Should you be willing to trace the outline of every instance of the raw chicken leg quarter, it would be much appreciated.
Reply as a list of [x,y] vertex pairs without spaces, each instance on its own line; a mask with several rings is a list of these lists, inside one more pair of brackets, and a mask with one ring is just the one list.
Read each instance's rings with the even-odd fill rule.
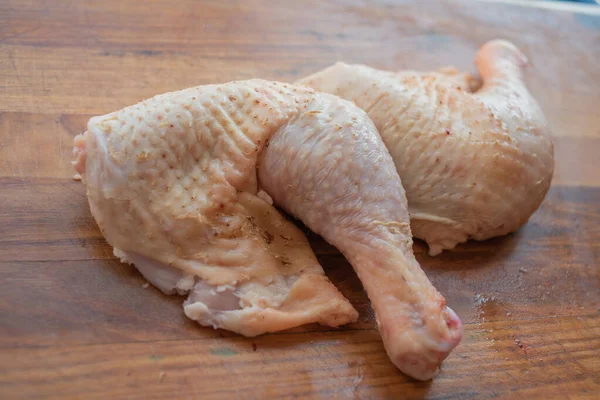
[[462,334],[460,319],[445,305],[445,300],[430,283],[414,258],[405,194],[390,154],[366,114],[349,102],[299,86],[256,80],[198,87],[160,95],[136,105],[90,120],[87,132],[75,138],[76,168],[85,181],[91,211],[108,242],[122,261],[134,264],[151,283],[167,294],[189,294],[184,304],[185,314],[203,325],[226,329],[249,336],[276,331],[312,322],[336,326],[357,320],[357,312],[326,277],[303,234],[274,208],[273,202],[295,216],[345,254],[362,281],[375,311],[385,347],[393,363],[406,373],[418,379],[432,378],[440,363],[459,342]]
[[375,124],[392,156],[406,191],[413,235],[428,242],[431,256],[451,248],[470,238],[482,240],[514,231],[524,224],[539,206],[549,188],[554,167],[553,148],[545,118],[524,83],[525,58],[515,46],[505,41],[492,41],[483,46],[477,55],[476,62],[484,85],[473,94],[472,79],[451,68],[432,73],[406,71],[395,73],[376,70],[365,66],[339,63],[299,81],[317,90],[334,94],[351,101],[366,111]]

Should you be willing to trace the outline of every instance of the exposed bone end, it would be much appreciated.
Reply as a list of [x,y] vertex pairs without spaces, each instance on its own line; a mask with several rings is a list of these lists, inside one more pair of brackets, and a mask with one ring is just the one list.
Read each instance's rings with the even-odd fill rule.
[[[418,380],[426,381],[433,378],[438,372],[441,363],[461,341],[463,333],[462,323],[454,311],[448,307],[444,307],[442,313],[446,326],[440,337],[432,337],[430,331],[424,329],[413,331],[419,334],[419,338],[409,338],[413,341],[413,345],[393,346],[395,342],[384,340],[387,352],[394,365],[406,374]],[[390,333],[381,332],[384,338]]]
[[524,68],[528,65],[528,59],[515,45],[510,42],[503,40],[493,40],[483,45],[477,53],[475,61],[477,66],[484,81],[497,78],[501,79],[516,78],[520,77]]
[[87,131],[83,133],[75,136],[74,140],[73,155],[75,156],[75,160],[73,161],[73,165],[75,169],[80,176],[85,176],[86,152],[86,142],[88,133]]

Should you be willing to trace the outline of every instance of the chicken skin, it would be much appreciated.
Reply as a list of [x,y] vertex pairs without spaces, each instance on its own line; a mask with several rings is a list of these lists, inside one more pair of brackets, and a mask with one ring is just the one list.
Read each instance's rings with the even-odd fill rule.
[[375,124],[394,161],[406,192],[413,236],[427,241],[432,256],[469,239],[483,240],[515,231],[525,223],[541,203],[549,188],[554,168],[553,148],[546,121],[537,103],[524,84],[525,56],[511,43],[498,40],[483,45],[475,59],[484,85],[477,89],[477,81],[451,68],[429,73],[411,71],[387,72],[360,65],[337,64],[303,79],[299,83],[352,101],[366,112]]
[[431,379],[441,362],[462,338],[461,322],[420,268],[412,253],[412,237],[404,190],[391,157],[368,115],[350,102],[305,87],[258,80],[197,87],[158,96],[122,110],[89,120],[87,132],[75,138],[76,168],[86,185],[90,209],[106,239],[122,262],[133,263],[151,283],[167,294],[187,294],[183,312],[203,325],[227,329],[250,337],[313,322],[335,327],[358,319],[356,311],[328,280],[303,234],[275,208],[274,204],[298,218],[340,250],[354,267],[372,302],[385,348],[395,366],[417,379]]

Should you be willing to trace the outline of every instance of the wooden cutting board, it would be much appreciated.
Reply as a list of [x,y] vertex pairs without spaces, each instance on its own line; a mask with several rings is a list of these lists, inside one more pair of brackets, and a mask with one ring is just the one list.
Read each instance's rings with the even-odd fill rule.
[[[148,0],[62,1],[0,0],[0,398],[199,398],[479,398],[599,398],[600,386],[600,19],[597,15],[480,2],[348,1],[261,2],[253,0],[229,2]],[[255,77],[292,81],[339,60],[389,69],[431,69],[450,64],[471,71],[474,52],[487,40],[500,37],[515,41],[531,59],[527,82],[548,116],[553,131],[557,164],[552,188],[540,209],[517,234],[480,243],[467,243],[436,258],[427,257],[423,243],[414,245],[419,262],[465,323],[464,340],[446,361],[439,376],[430,382],[414,382],[395,369],[385,355],[366,295],[344,257],[313,234],[310,239],[329,276],[361,312],[360,322],[335,330],[309,326],[252,339],[200,327],[183,317],[182,298],[163,296],[130,267],[117,262],[90,215],[82,184],[72,180],[71,149],[73,136],[84,130],[88,117],[113,111],[158,93],[203,84]]]

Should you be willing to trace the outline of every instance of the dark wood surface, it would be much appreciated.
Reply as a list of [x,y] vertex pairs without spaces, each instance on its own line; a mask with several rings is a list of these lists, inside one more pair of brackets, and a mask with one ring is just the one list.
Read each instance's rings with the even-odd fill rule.
[[[598,398],[600,391],[600,168],[600,18],[593,15],[478,2],[358,1],[257,2],[139,1],[0,1],[0,398],[242,398],[545,398]],[[554,134],[557,165],[552,188],[542,206],[525,227],[513,235],[479,243],[468,243],[435,258],[427,257],[423,243],[414,245],[421,265],[466,324],[464,340],[445,362],[441,374],[431,382],[414,382],[395,369],[385,355],[365,293],[349,265],[337,251],[312,234],[310,240],[328,274],[361,313],[359,322],[334,331],[313,325],[252,339],[200,327],[183,317],[181,297],[167,297],[151,287],[131,267],[117,263],[90,214],[82,185],[72,180],[71,142],[90,116],[107,113],[161,92],[202,84],[254,77],[291,81],[341,59],[389,69],[432,69],[449,63],[473,72],[472,59],[479,45],[498,36],[514,41],[532,60],[527,80],[550,120]]]

